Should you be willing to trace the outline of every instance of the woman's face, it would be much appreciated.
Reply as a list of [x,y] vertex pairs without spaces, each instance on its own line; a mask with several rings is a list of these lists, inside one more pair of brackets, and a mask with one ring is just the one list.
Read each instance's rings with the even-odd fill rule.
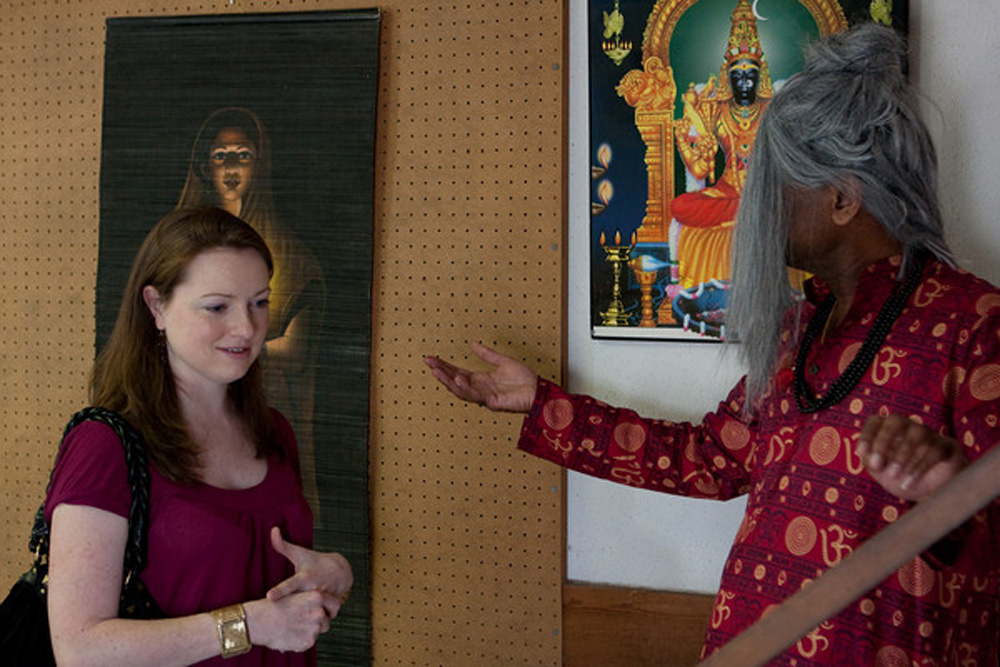
[[256,149],[243,130],[236,128],[225,128],[220,131],[211,145],[208,160],[209,177],[224,208],[235,215],[239,215],[241,206],[248,192],[252,182],[256,160]]
[[201,252],[186,267],[182,280],[175,287],[168,301],[164,300],[151,285],[144,287],[143,296],[155,320],[157,328],[165,332],[170,367],[179,386],[192,390],[205,385],[226,385],[243,377],[262,349],[269,319],[269,274],[264,259],[253,249],[214,248]]

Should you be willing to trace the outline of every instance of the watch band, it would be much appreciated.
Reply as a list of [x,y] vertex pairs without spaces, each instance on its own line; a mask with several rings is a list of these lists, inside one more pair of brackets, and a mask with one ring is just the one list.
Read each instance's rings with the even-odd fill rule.
[[252,645],[250,640],[246,622],[245,610],[242,604],[238,604],[211,611],[212,615],[216,621],[220,646],[220,653],[223,658],[228,658],[244,654],[250,651]]

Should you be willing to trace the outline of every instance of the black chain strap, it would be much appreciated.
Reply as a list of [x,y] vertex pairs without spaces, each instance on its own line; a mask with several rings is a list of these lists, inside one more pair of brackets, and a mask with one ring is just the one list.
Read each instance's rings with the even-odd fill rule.
[[[125,454],[131,498],[128,520],[128,537],[124,554],[122,590],[120,604],[120,612],[122,616],[151,618],[161,614],[139,578],[145,566],[147,554],[147,540],[150,500],[150,479],[144,442],[139,434],[128,421],[113,411],[102,408],[87,407],[73,415],[64,429],[59,452],[68,433],[82,422],[95,421],[105,424],[114,431],[121,441]],[[35,563],[26,577],[41,595],[46,594],[50,527],[44,516],[44,502],[37,512],[29,541],[29,547],[36,555]]]

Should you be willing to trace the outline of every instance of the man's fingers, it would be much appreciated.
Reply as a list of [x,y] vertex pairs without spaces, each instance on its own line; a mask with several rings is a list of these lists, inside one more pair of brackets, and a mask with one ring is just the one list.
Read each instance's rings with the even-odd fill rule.
[[895,414],[884,418],[873,417],[867,420],[860,437],[859,450],[867,456],[869,466],[876,471],[880,471],[888,465],[899,460],[899,449],[903,442],[903,438],[909,427],[910,421]]
[[485,362],[495,366],[507,358],[506,356],[481,343],[472,343],[472,349],[476,355]]

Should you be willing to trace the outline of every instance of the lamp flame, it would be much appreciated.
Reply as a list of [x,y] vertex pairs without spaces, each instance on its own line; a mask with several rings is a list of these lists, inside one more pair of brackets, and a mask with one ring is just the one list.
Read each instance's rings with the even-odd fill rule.
[[612,157],[612,149],[608,143],[602,143],[598,149],[597,154],[597,158],[600,164],[606,169],[608,168]]
[[598,185],[597,192],[598,196],[603,203],[607,206],[612,198],[613,197],[614,189],[610,181],[605,179]]

